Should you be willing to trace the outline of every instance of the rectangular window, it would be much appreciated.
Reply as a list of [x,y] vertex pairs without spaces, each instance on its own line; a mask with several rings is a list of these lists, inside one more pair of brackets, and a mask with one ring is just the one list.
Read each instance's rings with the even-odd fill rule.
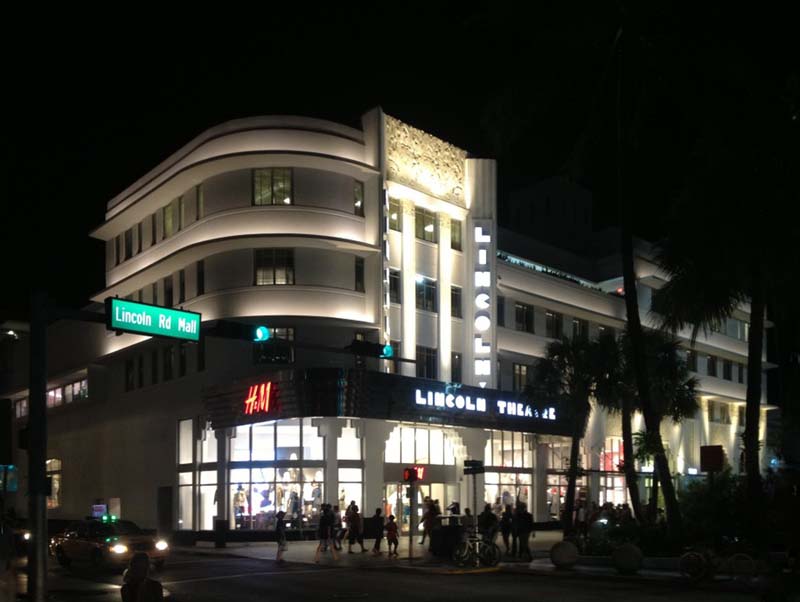
[[451,355],[451,382],[460,383],[462,382],[462,357],[461,353],[453,352]]
[[177,223],[177,230],[182,230],[185,226],[185,206],[184,197],[182,196],[177,199],[177,211],[178,217],[176,221]]
[[151,246],[157,244],[157,213],[153,213],[150,220],[151,224]]
[[137,223],[137,253],[142,253],[142,247],[143,229],[142,222]]
[[534,326],[534,307],[526,304],[519,303],[515,303],[515,330],[531,333],[535,333]]
[[197,296],[201,296],[205,293],[204,270],[204,260],[199,260],[196,265],[196,280]]
[[451,222],[451,249],[462,251],[462,230],[463,226],[462,221],[453,219]]
[[746,420],[746,405],[739,405],[737,409],[738,415],[738,428],[744,428]]
[[124,235],[124,239],[125,259],[130,259],[133,255],[133,232],[132,228],[125,231]]
[[152,284],[152,304],[154,305],[158,305],[158,284],[157,282]]
[[178,275],[179,277],[178,303],[180,304],[184,302],[186,297],[185,292],[185,270],[180,270]]
[[355,279],[354,290],[358,292],[364,292],[365,290],[364,274],[365,268],[365,261],[363,258],[357,257],[355,259]]
[[513,386],[512,390],[515,392],[523,392],[528,382],[528,375],[530,367],[528,365],[513,363]]
[[163,380],[167,381],[173,378],[173,350],[172,346],[167,346],[163,348]]
[[577,318],[573,318],[572,323],[572,338],[577,339],[584,340],[588,340],[588,322]]
[[48,509],[59,508],[60,504],[62,485],[62,463],[60,459],[46,459],[46,477],[51,481],[51,495],[47,497],[46,505]]
[[196,219],[199,220],[204,217],[204,193],[203,184],[196,185]]
[[418,207],[415,210],[415,230],[416,238],[430,242],[437,242],[436,214],[424,208]]
[[200,372],[204,371],[205,367],[206,353],[206,338],[201,336],[196,345],[196,349],[197,371]]
[[462,288],[455,286],[451,286],[451,316],[453,317],[462,318]]
[[364,182],[354,180],[354,214],[363,217],[364,215]]
[[557,312],[546,311],[546,336],[550,338],[560,339],[563,334],[563,316]]
[[497,295],[497,325],[505,328],[505,297]]
[[733,377],[732,373],[733,371],[733,365],[732,361],[725,359],[723,362],[723,379],[731,381]]
[[745,365],[741,363],[737,363],[737,382],[741,384],[745,383],[744,382],[744,379]]
[[294,249],[278,248],[280,249],[256,249],[254,255],[254,280],[256,286],[294,284],[295,282],[294,265]]
[[119,236],[115,236],[113,242],[114,265],[119,265],[121,262],[121,249],[120,240]]
[[717,377],[718,372],[717,371],[717,358],[712,355],[707,355],[707,374],[713,377]]
[[182,377],[186,375],[187,361],[187,344],[183,342],[178,344],[178,376]]
[[291,168],[268,168],[266,169],[257,169],[253,170],[253,205],[259,206],[268,205],[291,205],[293,201],[292,198],[292,172]]
[[164,286],[164,307],[173,307],[173,279],[172,275],[165,277],[163,282]]
[[693,372],[697,372],[697,353],[692,350],[687,350],[686,353],[687,369]]
[[193,419],[179,420],[178,429],[178,464],[193,464],[194,449]]
[[142,354],[139,354],[136,358],[136,376],[137,386],[141,389],[144,385],[144,358]]
[[395,303],[402,303],[401,282],[400,272],[397,270],[390,270],[389,277],[389,282],[390,302]]
[[135,367],[134,358],[129,358],[125,360],[125,391],[132,391],[135,387]]
[[[151,359],[151,384],[157,384],[159,381],[159,358],[158,349],[156,348],[152,350]],[[203,340],[203,337],[200,338]]]
[[400,233],[402,230],[402,207],[400,201],[391,197],[389,200],[389,228]]
[[172,202],[162,209],[163,219],[163,238],[166,239],[173,235],[175,231],[175,225],[174,206]]
[[437,312],[437,282],[431,279],[422,277],[416,280],[416,308],[419,309],[433,312]]
[[416,351],[417,356],[416,361],[416,373],[417,377],[433,379],[437,379],[438,365],[437,350],[421,346],[417,346]]

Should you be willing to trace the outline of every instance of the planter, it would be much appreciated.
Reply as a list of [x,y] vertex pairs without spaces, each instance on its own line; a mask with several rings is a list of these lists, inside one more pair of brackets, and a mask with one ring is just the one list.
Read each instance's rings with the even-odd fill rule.
[[568,541],[563,541],[555,544],[550,551],[550,559],[554,566],[559,569],[570,569],[577,563],[579,556],[578,548],[572,543]]
[[643,560],[643,555],[640,549],[635,545],[631,543],[625,543],[616,548],[612,554],[612,563],[619,573],[624,574],[634,574],[640,570]]

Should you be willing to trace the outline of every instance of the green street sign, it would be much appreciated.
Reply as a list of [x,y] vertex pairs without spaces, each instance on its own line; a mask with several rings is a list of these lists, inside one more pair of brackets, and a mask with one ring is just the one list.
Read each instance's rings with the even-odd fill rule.
[[126,332],[143,335],[182,339],[192,341],[198,341],[200,335],[201,313],[192,312],[145,304],[117,298],[107,298],[105,302],[106,324],[109,330]]

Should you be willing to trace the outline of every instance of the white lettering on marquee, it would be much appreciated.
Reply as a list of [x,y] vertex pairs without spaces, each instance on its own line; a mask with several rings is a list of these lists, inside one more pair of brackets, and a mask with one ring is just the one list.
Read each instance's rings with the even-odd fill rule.
[[480,376],[484,375],[488,376],[491,375],[491,360],[487,359],[476,359],[474,369],[476,375]]
[[487,288],[491,286],[491,273],[488,271],[475,271],[475,288],[485,287]]
[[480,293],[476,295],[475,302],[476,308],[480,310],[485,310],[489,308],[490,296],[485,293]]
[[479,226],[475,228],[475,239],[476,243],[491,243],[491,235],[483,233],[483,228]]
[[502,400],[496,400],[498,414],[508,416],[537,418],[547,420],[556,420],[556,412],[554,407],[545,408],[541,411],[533,408],[526,403],[518,402],[509,402]]
[[[474,351],[477,356],[485,356],[492,353],[492,341],[491,336],[483,335],[492,328],[492,304],[491,289],[493,282],[493,277],[490,264],[491,242],[492,242],[491,231],[485,231],[483,226],[475,226],[474,231],[474,239],[477,255],[473,256],[476,266],[474,274],[475,294],[474,300],[475,306],[479,313],[474,317]],[[491,376],[491,359],[484,359],[484,357],[476,357],[474,361],[474,377]],[[484,388],[488,383],[484,380],[479,380],[479,387]]]
[[485,344],[481,336],[476,336],[474,346],[475,344],[475,353],[486,353],[490,352],[491,348],[490,344]]
[[425,392],[419,389],[416,389],[415,397],[416,405],[441,408],[446,409],[454,409],[465,410],[471,412],[481,412],[485,413],[487,408],[486,399],[481,397],[474,398],[468,395],[454,395],[449,393],[433,392],[429,391]]

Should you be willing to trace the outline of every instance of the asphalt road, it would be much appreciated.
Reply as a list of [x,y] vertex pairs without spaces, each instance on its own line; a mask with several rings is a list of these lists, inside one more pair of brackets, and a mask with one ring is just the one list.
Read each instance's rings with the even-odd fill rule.
[[[360,569],[290,563],[280,568],[271,561],[231,558],[175,555],[163,572],[156,574],[175,602],[232,600],[239,602],[274,600],[301,601],[370,600],[386,602],[468,601],[483,602],[498,600],[544,602],[581,602],[668,601],[673,598],[686,602],[697,600],[734,602],[757,600],[754,595],[729,591],[691,590],[680,584],[624,581],[603,579],[497,573],[465,574],[442,574],[413,569]],[[59,567],[50,567],[51,598],[57,600],[120,600],[121,575],[76,568],[68,571]]]

